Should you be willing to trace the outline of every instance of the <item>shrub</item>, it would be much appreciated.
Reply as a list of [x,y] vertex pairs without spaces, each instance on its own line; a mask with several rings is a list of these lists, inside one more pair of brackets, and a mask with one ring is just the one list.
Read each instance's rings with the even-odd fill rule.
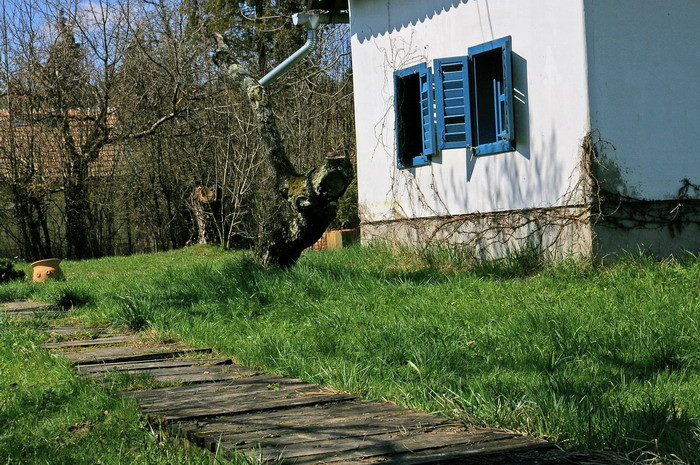
[[25,273],[23,271],[14,269],[14,263],[8,259],[0,258],[0,283],[2,283],[17,279],[22,279],[25,277]]

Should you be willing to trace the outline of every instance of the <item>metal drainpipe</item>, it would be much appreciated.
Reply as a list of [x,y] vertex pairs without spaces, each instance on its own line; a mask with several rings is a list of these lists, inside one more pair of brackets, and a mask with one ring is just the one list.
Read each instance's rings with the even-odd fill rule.
[[[318,40],[317,32],[316,28],[320,25],[317,17],[315,21],[305,21],[304,23],[307,28],[307,39],[304,45],[261,79],[260,79],[259,83],[264,87],[274,82],[298,62],[312,52],[316,47]],[[298,24],[297,15],[294,15],[294,20],[295,24]],[[318,17],[320,15],[313,15]]]

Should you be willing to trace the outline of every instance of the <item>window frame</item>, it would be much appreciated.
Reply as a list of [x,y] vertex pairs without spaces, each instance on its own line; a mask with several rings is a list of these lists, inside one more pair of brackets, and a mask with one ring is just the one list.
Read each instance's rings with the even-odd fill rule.
[[[424,62],[394,72],[395,154],[398,169],[430,165],[433,156],[446,149],[469,148],[474,156],[483,156],[516,151],[514,111],[514,94],[512,56],[512,36],[508,36],[468,48],[468,54],[464,56],[434,59],[432,69]],[[418,75],[421,137],[421,154],[405,157],[401,150],[406,146],[401,139],[401,105],[399,91],[400,80],[413,75]],[[499,71],[497,58],[493,58],[492,70],[497,70],[485,76],[501,75],[499,80],[493,78],[493,116],[496,141],[477,144],[479,136],[479,107],[478,96],[488,94],[489,90],[483,91],[483,79],[477,79],[482,72],[477,67],[477,59],[480,55],[493,52],[500,49],[501,74]],[[458,112],[459,106],[446,104],[446,92],[457,89],[462,90],[464,123],[448,123],[450,116],[461,116]],[[462,84],[455,86],[456,79],[444,79],[443,67],[461,65],[462,69]],[[448,140],[450,129],[459,131],[459,124],[464,124],[464,140]],[[450,89],[446,90],[445,82],[452,83]],[[481,109],[488,114],[489,107]],[[462,134],[460,131],[451,134]]]
[[[433,117],[434,113],[434,106],[433,73],[426,63],[420,63],[394,72],[394,97],[396,160],[398,169],[430,165],[432,156],[436,154],[435,125]],[[400,118],[399,109],[400,107],[398,87],[399,80],[415,74],[418,74],[419,90],[419,99],[421,107],[421,154],[411,157],[411,164],[405,163],[405,158],[401,151],[402,144],[400,138],[399,120]],[[422,97],[424,84],[423,78],[428,90],[426,98],[428,115],[424,114],[424,101]],[[427,124],[426,117],[428,118]]]
[[[481,156],[515,151],[515,132],[513,94],[512,59],[512,37],[508,36],[471,47],[467,50],[470,64],[470,93],[476,96],[477,74],[475,58],[482,54],[491,52],[500,49],[503,74],[503,91],[500,96],[493,95],[497,99],[494,106],[496,113],[496,124],[497,130],[501,120],[504,127],[496,135],[499,140],[474,146],[474,155]],[[478,107],[478,98],[473,98],[471,103],[472,107],[471,111],[474,113]],[[478,124],[478,116],[472,119],[472,133],[474,132],[474,125]],[[472,134],[472,146],[476,136]],[[498,112],[502,112],[502,117],[498,118]]]

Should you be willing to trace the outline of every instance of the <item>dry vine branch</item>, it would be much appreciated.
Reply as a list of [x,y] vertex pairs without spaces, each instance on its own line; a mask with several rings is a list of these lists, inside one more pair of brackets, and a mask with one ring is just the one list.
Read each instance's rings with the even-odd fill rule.
[[272,165],[276,179],[276,190],[271,200],[275,205],[274,218],[269,219],[255,249],[256,258],[262,266],[289,267],[295,263],[303,251],[317,241],[336,216],[338,206],[337,202],[352,181],[353,173],[351,162],[345,155],[327,157],[322,165],[304,174],[297,173],[285,152],[273,112],[269,104],[265,90],[249,72],[235,61],[223,37],[217,33],[217,48],[214,58],[216,65],[226,72],[227,77],[246,94],[256,118],[266,157]]

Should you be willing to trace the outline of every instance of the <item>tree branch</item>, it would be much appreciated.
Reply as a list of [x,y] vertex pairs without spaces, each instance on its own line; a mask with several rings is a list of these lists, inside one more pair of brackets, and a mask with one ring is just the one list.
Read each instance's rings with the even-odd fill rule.
[[229,78],[247,95],[259,126],[259,131],[263,141],[266,155],[272,164],[275,171],[278,190],[286,197],[289,189],[290,178],[296,178],[300,176],[296,171],[285,153],[281,138],[274,115],[267,101],[267,95],[264,89],[259,83],[248,71],[235,61],[222,35],[216,33],[217,49],[214,56],[215,64],[226,71]]
[[155,134],[158,128],[166,122],[171,120],[175,118],[179,113],[174,111],[169,114],[162,117],[156,121],[147,129],[137,133],[125,134],[114,137],[110,137],[107,141],[107,144],[111,144],[117,142],[121,142],[127,140],[134,140],[149,136]]

